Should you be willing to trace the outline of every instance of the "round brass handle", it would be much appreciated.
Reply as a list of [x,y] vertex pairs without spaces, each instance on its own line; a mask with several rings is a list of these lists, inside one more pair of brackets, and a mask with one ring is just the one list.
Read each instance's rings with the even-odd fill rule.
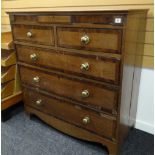
[[85,45],[89,43],[90,41],[90,40],[89,36],[85,35],[81,37],[81,43],[85,44]]
[[35,102],[37,106],[41,106],[42,104],[42,100],[40,99]]
[[90,118],[88,117],[84,117],[82,121],[84,123],[82,124],[86,124],[90,123]]
[[33,79],[34,82],[38,83],[40,80],[41,79],[37,76],[36,75]]
[[32,32],[27,32],[27,37],[30,38],[32,37]]
[[36,57],[38,56],[34,53],[30,55],[30,58],[32,61],[36,61],[38,57]]
[[86,61],[86,63],[81,64],[81,70],[85,70],[85,71],[89,70],[89,65]]
[[81,94],[81,95],[83,98],[87,98],[89,95],[89,91],[87,90],[83,90]]

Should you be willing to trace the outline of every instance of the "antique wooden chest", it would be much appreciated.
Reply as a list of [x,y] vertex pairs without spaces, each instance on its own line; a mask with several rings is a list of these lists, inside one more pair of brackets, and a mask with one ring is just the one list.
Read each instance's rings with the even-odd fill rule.
[[[110,154],[117,154],[122,143],[127,135],[130,128],[134,125],[136,114],[137,101],[135,93],[138,94],[138,88],[140,76],[140,71],[142,59],[145,22],[146,10],[127,10],[123,11],[114,11],[56,12],[9,12],[10,20],[18,62],[25,106],[25,111],[29,114],[34,114],[55,128],[65,133],[75,137],[90,141],[101,143],[107,147]],[[139,73],[135,75],[135,69],[139,69]],[[133,87],[137,89],[133,91]]]

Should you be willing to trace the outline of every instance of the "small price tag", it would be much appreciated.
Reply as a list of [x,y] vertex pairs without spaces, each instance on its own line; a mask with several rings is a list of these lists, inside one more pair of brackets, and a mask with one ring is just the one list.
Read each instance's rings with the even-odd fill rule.
[[122,22],[122,18],[120,17],[115,17],[114,19],[114,23],[117,24],[121,24]]

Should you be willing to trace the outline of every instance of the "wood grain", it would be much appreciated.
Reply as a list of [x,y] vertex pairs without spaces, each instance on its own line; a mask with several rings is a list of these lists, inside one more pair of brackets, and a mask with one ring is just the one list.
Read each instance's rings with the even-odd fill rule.
[[[54,45],[54,43],[53,28],[51,27],[44,27],[32,26],[18,25],[14,25],[12,31],[13,31],[14,39],[17,40],[21,41],[30,42],[46,45]],[[32,37],[27,37],[27,33],[30,32],[32,33]]]
[[1,61],[1,66],[6,67],[16,64],[16,57],[15,52],[11,51],[5,50],[2,49],[1,58],[2,56]]
[[[57,42],[58,46],[63,47],[75,49],[80,49],[94,51],[110,52],[115,53],[121,53],[121,49],[120,51],[121,45],[121,31],[117,30],[112,30],[96,29],[92,29],[70,28],[58,27],[57,30],[58,39]],[[90,39],[90,43],[89,43],[86,45],[82,44],[80,39],[85,35],[87,35]],[[71,37],[66,37],[69,36]]]
[[[34,87],[38,87],[39,88],[55,94],[57,94],[80,102],[84,104],[93,106],[97,108],[98,109],[103,109],[108,111],[112,113],[112,110],[116,110],[117,108],[117,98],[118,94],[116,90],[110,90],[94,86],[90,82],[89,84],[85,83],[81,83],[82,81],[80,82],[74,81],[70,79],[65,79],[67,78],[63,77],[57,75],[47,74],[41,71],[32,69],[30,68],[26,68],[21,66],[20,68],[20,72],[21,78],[22,83],[30,85]],[[81,95],[82,91],[85,91],[83,90],[88,90],[90,94],[89,97],[85,98],[82,98]],[[37,83],[33,82],[33,78],[36,77],[37,75],[40,79],[41,80]],[[49,84],[50,82],[50,86]]]
[[2,89],[1,90],[1,97],[2,99],[7,97],[13,94],[14,86],[14,80],[11,80],[11,81],[4,83],[1,85]]
[[[87,56],[69,52],[58,51],[45,49],[32,47],[26,46],[16,45],[17,52],[18,58],[19,61],[29,63],[29,64],[36,65],[44,67],[48,67],[52,69],[56,69],[74,74],[76,74],[90,78],[94,78],[103,81],[111,82],[117,84],[119,84],[119,71],[120,61],[116,59],[110,59],[102,57],[97,56],[91,57],[88,54]],[[87,70],[81,70],[81,65],[85,63],[89,63],[89,69]],[[30,55],[34,54],[34,52],[37,56],[37,60],[33,62],[30,58]]]
[[15,78],[15,74],[16,66],[14,65],[10,67],[1,67],[1,83],[5,83],[6,82],[14,79]]
[[13,41],[11,32],[5,32],[7,33],[2,33],[1,38],[1,48],[4,49],[8,50],[13,49]]
[[[26,93],[25,97],[27,113],[30,114],[35,114],[48,123],[54,125],[58,123],[58,121],[49,122],[54,118],[51,115],[74,125],[97,134],[104,138],[111,139],[111,142],[116,142],[116,145],[109,145],[104,141],[99,143],[106,144],[109,150],[109,153],[117,154],[118,151],[128,134],[130,127],[134,125],[137,105],[137,98],[140,76],[140,69],[135,75],[134,73],[137,67],[141,68],[144,45],[145,35],[145,28],[146,10],[123,10],[125,11],[87,12],[52,12],[44,13],[40,12],[34,13],[32,12],[28,13],[22,12],[10,13],[10,19],[13,27],[21,25],[28,27],[38,28],[42,27],[46,28],[53,27],[53,32],[54,46],[31,41],[27,42],[20,40],[15,40],[15,45],[18,55],[22,85]],[[54,16],[58,15],[71,16],[72,18],[71,23],[60,24],[54,23],[49,24],[45,23],[37,23],[36,16]],[[79,67],[78,62],[82,63],[83,61],[87,61],[97,67],[95,70],[91,70],[90,75],[82,73],[78,70]],[[91,123],[87,126],[80,125],[81,119],[86,116],[91,117],[92,122],[96,121],[96,126],[91,125]],[[116,25],[110,21],[114,16],[118,16],[122,15],[123,19],[123,25]],[[38,57],[35,62],[32,63],[29,58],[30,51],[36,52]],[[84,45],[80,40],[83,35],[88,35],[90,38],[90,42]],[[40,98],[44,101],[40,108],[34,102]],[[87,90],[89,92],[87,97],[83,98],[80,93]],[[102,74],[98,73],[102,71],[102,67],[108,66],[106,70]],[[119,64],[115,70],[112,65],[113,62],[115,64],[119,62]],[[147,44],[151,44],[150,38],[148,36]],[[115,123],[111,124],[108,120],[115,120]],[[97,73],[98,66],[102,66],[100,71]],[[110,71],[114,74],[111,79]],[[80,138],[82,133],[78,130]],[[60,126],[55,128],[62,130]],[[44,55],[49,58],[45,60]],[[38,81],[33,79],[38,77]],[[104,122],[106,124],[106,128],[104,128]],[[26,22],[22,21],[25,17]],[[75,133],[76,129],[70,134]],[[136,92],[132,91],[134,87]],[[103,20],[100,16],[105,17]],[[16,19],[20,20],[15,23]],[[107,16],[111,14],[111,18]],[[103,78],[102,82],[99,78]],[[98,124],[103,124],[102,127]],[[58,62],[55,60],[62,60]],[[151,16],[151,10],[149,16]],[[147,33],[153,33],[151,31]],[[26,46],[32,46],[27,48]],[[105,77],[102,75],[108,75]],[[67,111],[64,113],[61,111]]]
[[21,91],[18,92],[13,94],[3,99],[2,98],[1,110],[5,110],[10,107],[16,104],[21,101],[22,101],[23,98],[22,93]]
[[[119,134],[119,143],[121,144],[124,140],[126,136],[127,136],[131,126],[132,128],[135,124],[138,99],[139,85],[141,74],[141,69],[142,61],[139,61],[139,64],[137,64],[138,59],[138,55],[143,55],[144,45],[140,42],[144,42],[145,36],[145,32],[140,30],[144,30],[146,25],[146,20],[142,20],[146,18],[146,13],[139,14],[129,13],[128,17],[127,18],[126,29],[123,40],[124,40],[123,58],[122,75],[122,84],[120,101],[121,103],[120,109],[120,113]],[[135,71],[136,67],[139,67],[139,71],[137,75],[135,75]],[[129,30],[131,25],[132,24],[133,31]],[[132,48],[134,50],[128,50]],[[129,43],[128,45],[129,41],[131,41],[130,44]],[[135,88],[134,90],[132,89]]]
[[38,16],[38,18],[37,18],[39,23],[71,23],[71,16]]
[[[116,124],[115,126],[116,121],[114,120],[109,119],[103,115],[103,117],[94,113],[93,111],[89,111],[89,109],[84,109],[81,107],[77,107],[72,104],[66,103],[65,102],[54,99],[36,92],[24,89],[24,96],[25,104],[26,104],[35,108],[43,112],[54,116],[60,119],[78,126],[93,132],[95,132],[100,135],[104,137],[106,137],[110,139],[115,138],[115,130]],[[84,123],[82,122],[85,117],[90,117],[90,123],[86,124],[82,124]],[[42,100],[41,103],[43,105],[38,106],[36,103],[37,100],[40,100],[38,99]]]
[[118,151],[116,142],[106,139],[108,138],[104,138],[100,136],[98,136],[98,135],[78,127],[70,124],[57,118],[50,115],[48,115],[44,113],[29,106],[25,106],[25,110],[28,115],[32,115],[34,114],[47,123],[60,131],[64,132],[65,133],[74,137],[89,141],[101,143],[108,148],[109,152],[110,155],[113,155],[117,153]]

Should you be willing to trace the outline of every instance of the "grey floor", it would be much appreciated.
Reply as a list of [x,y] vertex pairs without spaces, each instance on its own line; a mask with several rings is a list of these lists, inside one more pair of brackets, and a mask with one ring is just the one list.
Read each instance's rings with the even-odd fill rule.
[[[2,130],[1,136],[2,140],[1,147],[2,147],[1,152],[2,155],[106,155],[107,153],[106,149],[101,145],[88,142],[79,140],[66,135],[60,132],[49,126],[37,118],[35,117],[29,119],[22,110],[15,115],[9,120],[7,122],[3,122],[1,126]],[[154,149],[153,150],[154,145],[153,140],[154,139],[153,135],[148,134],[139,130],[134,129],[130,133],[123,146],[120,155],[153,155]]]

